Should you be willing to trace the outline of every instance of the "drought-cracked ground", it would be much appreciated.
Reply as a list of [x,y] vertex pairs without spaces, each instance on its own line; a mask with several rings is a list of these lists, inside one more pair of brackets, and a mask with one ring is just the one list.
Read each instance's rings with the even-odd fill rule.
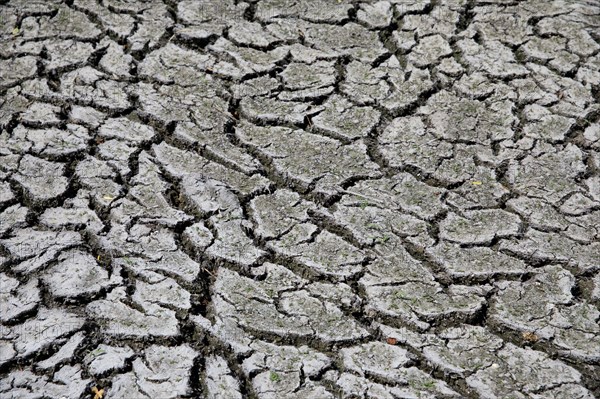
[[169,398],[265,399],[406,398],[590,399],[600,396],[600,1],[594,0],[394,0],[374,2],[339,0],[162,0],[0,1],[0,398],[164,399]]

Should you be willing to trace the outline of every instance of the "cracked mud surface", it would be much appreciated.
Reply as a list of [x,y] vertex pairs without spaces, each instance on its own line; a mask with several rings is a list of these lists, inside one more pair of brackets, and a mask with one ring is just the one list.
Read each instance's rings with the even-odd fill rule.
[[0,9],[0,398],[150,399],[183,398],[319,399],[336,398],[518,398],[592,399],[600,396],[600,5],[597,0],[399,0],[377,1],[321,0],[149,0],[1,0]]

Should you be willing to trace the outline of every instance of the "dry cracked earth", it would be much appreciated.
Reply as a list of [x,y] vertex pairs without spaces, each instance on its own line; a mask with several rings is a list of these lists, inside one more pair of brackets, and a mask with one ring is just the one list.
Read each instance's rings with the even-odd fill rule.
[[336,0],[159,1],[109,0],[1,0],[0,9],[0,398],[164,399],[169,398],[269,399],[400,398],[592,399],[600,396],[600,8],[599,0],[394,0],[371,2]]

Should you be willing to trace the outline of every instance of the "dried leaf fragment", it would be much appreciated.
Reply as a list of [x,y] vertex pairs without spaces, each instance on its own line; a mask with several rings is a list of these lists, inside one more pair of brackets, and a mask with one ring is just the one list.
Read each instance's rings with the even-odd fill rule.
[[94,386],[91,390],[91,391],[94,395],[93,399],[102,399],[104,394],[104,389],[98,389],[98,387]]
[[529,342],[536,342],[540,339],[539,338],[535,333],[527,331],[528,332],[523,332],[522,335],[523,339]]

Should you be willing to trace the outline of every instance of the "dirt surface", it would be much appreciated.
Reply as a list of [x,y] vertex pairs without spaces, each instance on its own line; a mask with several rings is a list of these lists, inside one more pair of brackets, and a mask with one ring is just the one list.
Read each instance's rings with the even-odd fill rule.
[[592,399],[600,395],[600,2],[596,0],[396,0],[368,2],[341,0],[149,0],[73,0],[67,1],[1,0],[0,17],[0,398],[165,399],[169,398],[264,399],[403,398]]

